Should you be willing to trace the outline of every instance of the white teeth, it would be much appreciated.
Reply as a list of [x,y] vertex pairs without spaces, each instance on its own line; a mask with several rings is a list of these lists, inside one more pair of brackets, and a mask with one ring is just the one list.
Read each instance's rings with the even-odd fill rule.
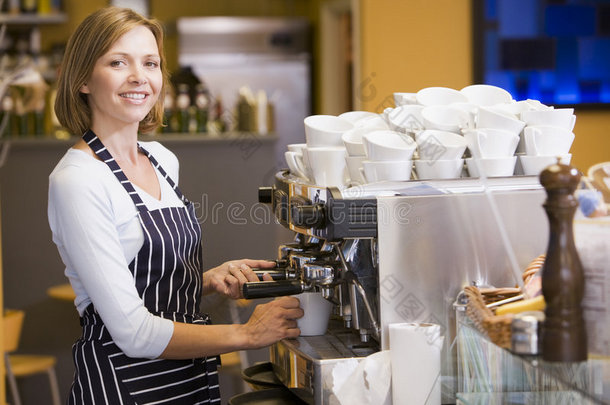
[[143,99],[145,98],[145,94],[137,93],[124,93],[126,94],[121,94],[122,97],[134,99]]

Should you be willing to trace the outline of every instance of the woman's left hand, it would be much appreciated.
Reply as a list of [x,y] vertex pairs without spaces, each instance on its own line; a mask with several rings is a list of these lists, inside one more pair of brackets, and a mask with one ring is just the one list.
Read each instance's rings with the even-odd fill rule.
[[[244,283],[260,281],[257,275],[253,272],[252,268],[258,268],[262,269],[269,268],[273,268],[276,264],[274,261],[263,260],[241,259],[243,260],[235,260],[226,262],[217,267],[210,269],[203,274],[203,294],[214,292],[222,294],[234,299],[243,298],[242,287]],[[270,275],[266,274],[262,277],[264,281],[273,281]]]

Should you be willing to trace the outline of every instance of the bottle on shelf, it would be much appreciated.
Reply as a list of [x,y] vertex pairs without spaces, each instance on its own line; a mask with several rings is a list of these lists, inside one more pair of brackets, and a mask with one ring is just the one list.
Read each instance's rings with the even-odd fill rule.
[[183,133],[188,133],[190,125],[190,108],[191,102],[189,94],[189,85],[182,83],[178,85],[178,93],[176,99],[176,112],[178,127],[178,132]]
[[207,89],[204,84],[200,83],[196,85],[195,102],[196,114],[195,112],[196,120],[196,133],[207,133],[208,129],[207,130],[208,123],[210,102],[209,93]]
[[175,104],[174,95],[171,86],[167,85],[164,97],[164,117],[163,124],[159,130],[163,133],[169,133],[176,132],[176,126],[174,116],[174,110]]

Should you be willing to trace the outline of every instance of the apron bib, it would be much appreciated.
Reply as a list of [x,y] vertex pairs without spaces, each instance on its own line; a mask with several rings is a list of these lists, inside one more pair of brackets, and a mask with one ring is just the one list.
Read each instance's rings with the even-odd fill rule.
[[[127,357],[116,345],[91,303],[81,318],[83,335],[73,346],[73,355],[75,366],[75,378],[68,401],[70,405],[99,404],[175,404],[194,405],[220,402],[217,370],[218,356],[186,360],[140,359]],[[89,130],[82,137],[101,160],[105,162],[131,197],[138,211],[138,217],[144,232],[144,244],[129,266],[134,277],[136,288],[146,307],[153,314],[176,322],[200,324],[210,324],[208,315],[199,313],[202,285],[202,263],[201,230],[195,214],[193,204],[187,200],[152,155],[139,146],[140,150],[148,157],[151,163],[168,182],[185,205],[181,207],[170,207],[149,211],[119,166],[94,133]]]

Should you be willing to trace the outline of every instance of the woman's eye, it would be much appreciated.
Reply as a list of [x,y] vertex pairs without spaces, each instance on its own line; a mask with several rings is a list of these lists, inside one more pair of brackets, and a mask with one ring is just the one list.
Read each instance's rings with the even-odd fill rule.
[[159,65],[159,63],[155,61],[150,61],[146,63],[146,66],[152,68],[157,68]]
[[118,67],[124,64],[124,62],[120,60],[115,60],[110,63],[110,66],[114,67]]

